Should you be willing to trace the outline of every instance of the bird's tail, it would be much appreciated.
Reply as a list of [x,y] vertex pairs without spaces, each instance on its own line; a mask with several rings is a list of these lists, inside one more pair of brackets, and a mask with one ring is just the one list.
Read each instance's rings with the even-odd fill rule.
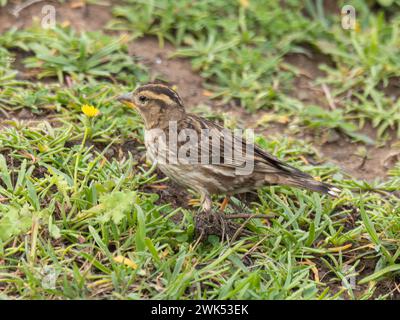
[[311,177],[309,178],[305,178],[290,179],[287,183],[291,186],[293,186],[303,188],[313,191],[319,192],[325,194],[327,194],[333,197],[338,197],[341,191],[340,189],[332,185],[322,182],[315,180]]

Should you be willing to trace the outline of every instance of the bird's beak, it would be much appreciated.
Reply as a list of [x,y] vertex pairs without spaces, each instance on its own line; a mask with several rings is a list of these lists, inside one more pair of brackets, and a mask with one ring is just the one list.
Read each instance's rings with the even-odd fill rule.
[[133,94],[131,93],[127,93],[119,96],[117,98],[118,101],[123,103],[129,106],[130,107],[136,108],[136,106],[133,101]]

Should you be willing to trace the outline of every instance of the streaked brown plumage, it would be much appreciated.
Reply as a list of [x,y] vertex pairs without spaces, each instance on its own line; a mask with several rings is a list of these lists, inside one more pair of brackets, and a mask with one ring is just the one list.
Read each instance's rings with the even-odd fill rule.
[[[178,159],[176,164],[165,161],[159,161],[158,166],[163,173],[178,183],[197,192],[201,195],[203,209],[208,213],[211,209],[211,194],[218,194],[231,195],[250,191],[266,185],[283,185],[303,188],[336,196],[339,189],[325,183],[314,180],[311,176],[285,163],[258,147],[254,145],[254,155],[242,153],[243,157],[224,164],[224,150],[220,150],[221,160],[219,164],[199,164],[183,163]],[[132,93],[120,96],[119,100],[129,105],[135,106],[144,120],[146,136],[153,129],[161,129],[166,135],[167,143],[158,144],[150,138],[145,139],[147,154],[152,161],[156,161],[158,148],[168,148],[170,121],[176,121],[178,132],[189,127],[199,133],[203,129],[214,130],[221,140],[234,139],[243,150],[248,146],[245,141],[226,133],[224,128],[213,122],[186,112],[181,99],[175,91],[165,85],[157,84],[149,84],[140,87]],[[254,169],[249,175],[237,175],[236,170],[245,160],[254,160]],[[209,151],[213,150],[213,140],[202,142],[209,144]],[[246,159],[246,157],[254,157],[251,159]],[[212,152],[208,155],[212,158]]]

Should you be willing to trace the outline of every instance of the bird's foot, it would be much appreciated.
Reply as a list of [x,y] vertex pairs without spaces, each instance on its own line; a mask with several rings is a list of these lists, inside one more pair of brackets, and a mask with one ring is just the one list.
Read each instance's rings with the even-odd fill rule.
[[207,211],[209,212],[201,212],[196,215],[195,220],[195,237],[203,241],[208,238],[209,235],[215,235],[220,237],[223,241],[225,240],[230,241],[241,235],[249,235],[252,233],[244,229],[244,224],[239,224],[234,222],[227,216],[219,212]]

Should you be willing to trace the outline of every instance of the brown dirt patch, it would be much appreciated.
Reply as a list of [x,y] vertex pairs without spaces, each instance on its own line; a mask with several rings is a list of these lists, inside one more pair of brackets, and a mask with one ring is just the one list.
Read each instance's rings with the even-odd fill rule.
[[295,78],[293,84],[295,90],[292,90],[291,95],[296,98],[305,103],[318,105],[326,108],[330,108],[329,93],[324,88],[315,84],[315,79],[325,76],[325,72],[320,69],[320,65],[326,65],[333,66],[333,61],[327,56],[317,52],[308,46],[304,46],[308,54],[289,54],[284,57],[284,61],[294,66],[298,69],[298,74]]
[[358,148],[363,146],[365,146],[359,143],[352,143],[344,140],[340,140],[335,143],[327,143],[317,147],[320,151],[322,155],[337,165],[346,173],[361,180],[372,181],[376,179],[382,180],[386,179],[388,167],[385,167],[384,162],[390,154],[391,150],[392,150],[390,145],[379,148],[377,147],[371,147],[367,146],[365,157],[357,153]]
[[[360,143],[354,143],[347,137],[341,134],[337,134],[335,140],[328,143],[317,137],[307,129],[304,133],[296,135],[299,138],[305,139],[316,147],[323,157],[339,166],[344,172],[361,180],[372,181],[379,177],[382,181],[386,176],[388,167],[383,164],[392,151],[392,145],[395,141],[394,134],[391,134],[392,139],[383,146],[365,146]],[[325,55],[318,52],[311,48],[306,46],[307,54],[290,54],[285,56],[285,62],[295,66],[299,72],[294,81],[294,88],[291,93],[291,95],[307,104],[314,104],[330,110],[341,106],[331,98],[329,87],[316,85],[315,81],[317,78],[324,77],[325,73],[319,68],[322,65],[334,66],[334,63]],[[366,125],[362,132],[371,138],[376,140],[376,130],[369,125]],[[359,156],[357,149],[364,146],[366,149],[366,157]],[[394,81],[387,87],[387,91],[394,91],[398,83]],[[330,10],[334,9],[334,5]]]

